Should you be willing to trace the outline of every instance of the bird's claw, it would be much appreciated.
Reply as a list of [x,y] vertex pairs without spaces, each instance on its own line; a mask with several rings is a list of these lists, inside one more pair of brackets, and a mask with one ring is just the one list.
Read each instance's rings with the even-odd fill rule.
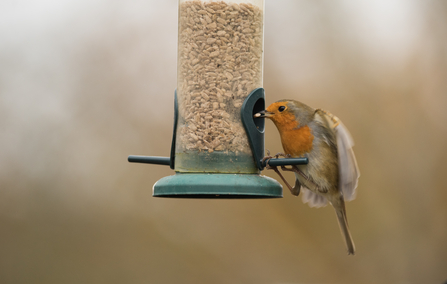
[[[299,195],[300,189],[300,184],[294,186],[296,187],[291,187],[290,185],[278,169],[277,166],[270,166],[268,162],[269,162],[270,159],[274,158],[278,159],[281,155],[281,157],[290,158],[291,156],[290,154],[278,153],[276,155],[272,156],[271,157],[270,152],[267,148],[267,156],[266,156],[262,159],[262,163],[266,162],[266,166],[264,167],[267,169],[272,169],[277,173],[293,195]],[[292,166],[292,169],[289,169],[284,166],[281,166],[281,169],[285,171],[294,171]]]
[[[269,162],[270,159],[274,158],[278,159],[279,157],[290,158],[291,158],[291,155],[289,154],[285,154],[281,152],[278,153],[273,156],[271,156],[270,150],[266,149],[267,155],[262,159],[262,163],[264,163],[266,160],[266,167],[267,169],[271,169],[278,168],[275,166],[270,166],[268,162]],[[293,169],[289,169],[284,166],[281,166],[281,169],[287,171],[293,171]]]
[[266,156],[261,160],[263,165],[265,161],[266,166],[264,167],[267,169],[275,169],[278,167],[274,166],[270,166],[268,162],[270,162],[268,161],[274,157],[270,156]]
[[282,157],[287,158],[291,158],[291,155],[289,154],[285,154],[281,152],[280,152],[275,155],[273,156],[276,158]]
[[265,165],[266,169],[274,169],[274,170],[278,167],[274,166],[270,166],[268,162],[270,162],[268,161],[274,157],[270,155],[270,151],[267,149],[266,148],[267,155],[268,156],[266,156],[261,160],[263,165],[264,161],[266,165],[266,167]]

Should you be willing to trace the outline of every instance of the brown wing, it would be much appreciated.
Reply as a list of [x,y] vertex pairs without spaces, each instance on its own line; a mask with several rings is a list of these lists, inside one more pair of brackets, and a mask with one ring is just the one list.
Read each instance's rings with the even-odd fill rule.
[[345,201],[350,201],[356,198],[356,190],[358,183],[358,179],[360,175],[355,156],[353,150],[354,142],[349,132],[342,122],[334,115],[324,110],[317,110],[316,113],[325,120],[326,124],[335,132],[337,143],[339,166],[339,188],[343,194]]

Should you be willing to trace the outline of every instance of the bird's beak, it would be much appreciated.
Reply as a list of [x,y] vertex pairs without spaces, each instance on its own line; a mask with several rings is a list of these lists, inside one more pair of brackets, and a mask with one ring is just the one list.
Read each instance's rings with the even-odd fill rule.
[[257,118],[268,118],[272,116],[274,114],[265,110],[264,110],[260,112],[255,114],[254,117]]

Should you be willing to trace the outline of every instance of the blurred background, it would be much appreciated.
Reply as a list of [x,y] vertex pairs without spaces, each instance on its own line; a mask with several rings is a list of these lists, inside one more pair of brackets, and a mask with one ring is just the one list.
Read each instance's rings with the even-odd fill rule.
[[[342,119],[356,141],[355,151],[361,172],[357,199],[347,204],[348,219],[357,249],[356,256],[348,258],[332,208],[312,209],[285,190],[284,198],[276,200],[182,200],[152,198],[152,186],[158,179],[174,173],[168,167],[127,163],[128,154],[169,156],[173,119],[173,94],[176,87],[177,1],[31,0],[14,1],[2,0],[0,4],[0,283],[288,283],[442,283],[447,280],[446,166],[447,154],[447,2],[395,0],[360,1],[348,0],[266,0],[264,85],[268,104],[283,98],[297,99],[315,107],[329,110]],[[282,150],[276,128],[268,120],[266,147],[274,153]],[[266,175],[277,178],[272,172],[263,171]]]

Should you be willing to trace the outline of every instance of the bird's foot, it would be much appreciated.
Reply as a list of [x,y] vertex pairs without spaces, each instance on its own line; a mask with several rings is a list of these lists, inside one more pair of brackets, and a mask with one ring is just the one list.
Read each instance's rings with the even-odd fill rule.
[[[274,157],[276,158],[283,157],[285,158],[289,158],[293,157],[289,154],[285,154],[280,152],[281,153],[277,153]],[[294,171],[294,169],[292,168],[288,168],[285,166],[281,166],[281,169],[284,171]]]
[[[275,171],[280,177],[284,183],[289,189],[292,194],[294,195],[298,195],[300,191],[300,187],[299,183],[298,186],[292,187],[290,185],[283,176],[278,169],[277,166],[270,166],[268,162],[269,162],[269,160],[273,158],[273,157],[278,158],[279,156],[290,157],[290,155],[286,155],[282,153],[278,153],[274,156],[272,156],[271,157],[270,152],[267,148],[267,156],[266,156],[262,159],[262,163],[264,163],[266,160],[266,169],[271,169]],[[284,171],[285,166],[281,166],[281,167]]]
[[276,169],[276,166],[272,167],[274,166],[270,166],[268,162],[270,162],[268,161],[274,157],[270,155],[270,152],[267,148],[266,152],[267,150],[267,156],[266,156],[261,160],[263,165],[264,161],[266,164],[266,169]]
[[275,155],[273,156],[276,158],[282,157],[287,158],[291,158],[291,155],[289,154],[287,154],[280,152]]

